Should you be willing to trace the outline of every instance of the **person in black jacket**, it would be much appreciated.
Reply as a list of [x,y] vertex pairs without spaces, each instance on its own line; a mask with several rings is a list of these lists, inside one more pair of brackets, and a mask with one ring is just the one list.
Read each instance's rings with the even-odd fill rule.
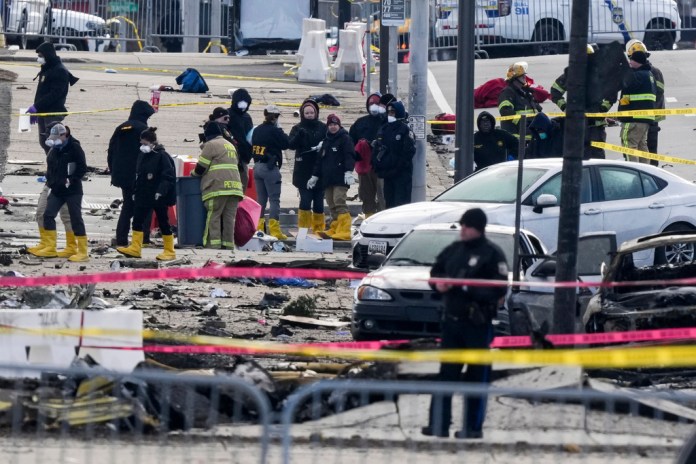
[[300,123],[292,127],[289,136],[289,148],[295,149],[295,160],[293,171],[292,183],[298,189],[300,196],[300,202],[298,216],[298,228],[311,228],[316,235],[325,231],[324,199],[324,191],[320,189],[307,189],[307,182],[311,177],[318,158],[318,152],[327,133],[327,126],[319,120],[319,106],[313,99],[307,99],[302,104],[299,111],[300,115]]
[[331,228],[322,235],[337,240],[345,241],[351,239],[351,217],[347,205],[347,192],[349,188],[355,181],[353,174],[355,159],[354,147],[351,139],[347,131],[341,127],[341,122],[338,116],[331,113],[327,118],[327,132],[326,137],[322,144],[319,158],[315,166],[313,175],[307,183],[307,189],[315,189],[320,182],[330,209],[332,218]]
[[[70,73],[57,55],[54,45],[50,42],[44,42],[36,48],[37,60],[41,65],[41,69],[37,75],[38,82],[33,105],[26,111],[30,113],[58,113],[67,111],[65,103],[69,88],[79,80]],[[39,142],[47,155],[50,149],[45,143],[48,133],[47,127],[50,123],[64,120],[65,115],[52,115],[50,116],[31,117],[32,124],[38,122]]]
[[230,118],[227,127],[233,138],[239,159],[238,160],[239,172],[242,184],[242,191],[245,192],[248,184],[248,165],[251,161],[252,157],[252,149],[247,137],[254,127],[252,117],[247,113],[252,102],[252,98],[246,89],[241,88],[235,90],[232,94],[232,103],[228,112]]
[[270,202],[269,223],[269,234],[280,240],[284,240],[288,238],[281,230],[279,221],[280,211],[280,199],[282,180],[280,170],[283,160],[283,150],[289,148],[289,138],[278,124],[280,111],[276,105],[268,105],[264,110],[264,122],[253,129],[251,144],[252,144],[252,154],[254,161],[254,179],[256,184],[258,201],[262,208],[260,221],[258,226],[259,230],[265,230],[265,222],[264,218],[266,203]]
[[[651,71],[651,67],[648,61],[646,52],[634,51],[629,59],[629,65],[631,69],[623,77],[621,96],[619,103],[618,111],[647,110],[655,109],[657,98],[657,91],[654,76]],[[648,152],[647,138],[650,127],[655,121],[655,116],[634,116],[618,118],[622,122],[621,130],[621,140],[624,147]],[[649,163],[649,159],[637,156],[627,155],[626,160],[643,163]]]
[[[371,160],[371,144],[377,137],[378,131],[386,121],[386,106],[380,106],[381,93],[377,92],[368,96],[366,100],[366,108],[369,114],[359,117],[350,128],[349,133],[356,148],[356,157],[360,158],[356,164],[355,169],[358,175],[359,183],[358,195],[362,203],[362,213],[368,217],[379,211],[385,209],[385,204],[383,190],[383,182],[374,171]],[[359,147],[360,140],[364,140],[366,144]],[[359,150],[363,150],[363,154],[358,154]]]
[[403,103],[399,101],[393,101],[387,105],[387,123],[380,128],[373,151],[372,161],[375,171],[379,178],[384,179],[384,192],[386,208],[390,208],[401,205],[410,203],[411,199],[413,166],[413,157],[415,153],[415,141],[413,133],[405,122],[406,113]]
[[150,225],[145,223],[145,218],[150,211],[154,210],[158,221],[164,244],[164,252],[156,256],[158,260],[166,261],[176,259],[172,230],[169,221],[168,213],[169,207],[175,205],[176,199],[175,182],[176,182],[174,162],[163,146],[157,141],[156,128],[150,127],[140,134],[140,154],[138,159],[133,192],[135,207],[133,218],[133,235],[131,244],[127,247],[119,247],[116,251],[131,257],[140,258],[143,240],[143,227]]
[[478,131],[474,133],[474,160],[477,170],[515,158],[518,147],[518,140],[511,134],[504,130],[495,128],[495,117],[485,110],[478,115],[477,122]]
[[81,208],[83,195],[82,180],[87,171],[85,155],[78,140],[71,136],[69,128],[58,123],[51,127],[46,143],[51,147],[47,159],[46,186],[51,189],[47,201],[47,205],[43,217],[43,221],[48,243],[46,247],[34,254],[37,256],[50,258],[57,257],[56,244],[57,236],[55,219],[63,205],[67,205],[73,230],[77,244],[77,252],[68,258],[71,262],[84,262],[89,260],[85,226],[81,214]]
[[[148,102],[141,100],[137,100],[133,103],[128,119],[116,128],[110,140],[107,155],[107,162],[111,177],[111,184],[121,189],[122,193],[122,203],[116,229],[116,238],[115,242],[117,246],[127,246],[131,220],[134,212],[133,189],[136,176],[136,167],[140,152],[140,134],[148,128],[147,121],[156,112]],[[146,226],[148,239],[144,241],[149,243],[149,227]]]
[[532,138],[527,147],[526,153],[529,158],[538,158],[563,157],[563,118],[549,118],[544,112],[539,112],[533,117],[529,126],[529,132]]
[[[446,247],[438,256],[431,270],[431,278],[448,278],[500,280],[503,284],[499,286],[460,286],[439,282],[431,283],[434,289],[444,295],[445,306],[441,323],[442,335],[441,348],[446,350],[463,349],[488,349],[493,336],[492,320],[507,290],[508,268],[504,254],[500,248],[485,238],[487,217],[481,209],[475,208],[466,211],[460,220],[460,240]],[[433,396],[430,407],[428,426],[422,429],[423,435],[448,437],[451,420],[451,395]],[[454,435],[458,438],[481,438],[486,406],[486,395],[466,395],[465,406],[465,428]],[[487,384],[490,379],[490,365],[468,365],[464,381],[476,384]],[[438,380],[448,382],[459,380],[463,365],[458,363],[441,363]]]

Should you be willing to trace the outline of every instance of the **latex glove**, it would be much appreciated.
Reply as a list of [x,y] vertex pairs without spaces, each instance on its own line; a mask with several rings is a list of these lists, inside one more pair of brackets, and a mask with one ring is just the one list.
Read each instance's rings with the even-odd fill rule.
[[351,171],[346,171],[344,174],[344,183],[349,186],[353,185],[355,183],[355,179],[353,176]]
[[[26,113],[33,114],[38,112],[34,105],[32,105],[27,109]],[[38,121],[38,117],[34,116],[31,116],[30,119],[30,124],[36,124]]]
[[312,147],[312,150],[316,151],[320,151],[322,147],[323,143],[323,141],[320,141],[316,146]]
[[630,97],[628,96],[623,96],[620,100],[620,105],[628,105],[630,102]]
[[608,100],[604,99],[601,104],[600,107],[603,112],[608,112],[612,105]]
[[155,193],[155,201],[158,201],[162,196],[163,195],[159,193]]
[[71,179],[66,179],[65,186],[67,188],[69,188],[71,183],[70,180]]
[[307,185],[307,189],[310,190],[314,188],[317,184],[319,179],[317,176],[313,176],[308,180]]
[[135,194],[132,195],[132,200],[135,201]]

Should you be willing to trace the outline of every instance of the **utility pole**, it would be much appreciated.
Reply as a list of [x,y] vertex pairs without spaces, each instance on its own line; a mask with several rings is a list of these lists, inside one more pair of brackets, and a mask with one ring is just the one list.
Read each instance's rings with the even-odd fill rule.
[[473,156],[473,128],[474,124],[473,111],[474,65],[475,60],[474,53],[475,39],[474,35],[475,13],[475,2],[471,0],[459,1],[458,16],[458,23],[456,97],[455,156],[455,183],[473,172],[474,161]]
[[381,93],[383,94],[387,93],[387,89],[389,85],[389,76],[390,68],[388,63],[391,55],[396,54],[396,50],[391,51],[389,45],[390,27],[385,26],[380,20],[379,39],[380,71],[380,81],[379,88]]
[[[564,136],[562,177],[556,274],[556,282],[575,282],[577,278],[577,262],[580,215],[580,196],[582,173],[582,159],[584,150],[587,66],[587,36],[589,17],[589,0],[574,0],[572,4],[572,12],[567,89],[567,100]],[[555,288],[553,328],[554,333],[574,333],[577,297],[575,288]]]
[[344,28],[346,23],[350,22],[352,17],[351,12],[351,1],[347,0],[338,0],[338,26],[339,30]]
[[413,170],[411,202],[426,201],[426,146],[425,125],[427,110],[428,33],[429,17],[429,11],[428,0],[411,0],[410,57],[410,71],[408,107],[409,115],[408,122],[415,136],[416,152],[413,161]]

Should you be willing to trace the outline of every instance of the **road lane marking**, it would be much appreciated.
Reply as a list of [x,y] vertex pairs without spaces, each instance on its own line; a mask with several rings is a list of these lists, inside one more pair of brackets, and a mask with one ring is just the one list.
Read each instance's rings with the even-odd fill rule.
[[427,81],[428,87],[435,102],[439,108],[439,112],[443,113],[447,113],[454,114],[453,110],[449,104],[437,82],[436,78],[430,69],[428,69],[428,76]]

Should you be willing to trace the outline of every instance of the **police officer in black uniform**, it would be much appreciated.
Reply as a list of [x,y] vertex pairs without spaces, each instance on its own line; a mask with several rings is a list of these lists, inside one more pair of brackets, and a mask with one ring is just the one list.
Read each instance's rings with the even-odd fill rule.
[[[443,283],[430,284],[445,297],[445,308],[442,320],[442,349],[488,349],[493,335],[492,319],[495,315],[501,299],[506,294],[506,286],[468,287],[455,286]],[[502,250],[485,238],[486,215],[480,208],[474,208],[465,212],[460,220],[461,227],[460,234],[461,240],[450,245],[441,252],[431,270],[431,278],[488,279],[506,281],[508,277],[508,267]],[[430,436],[448,437],[451,418],[451,395],[433,396],[430,407],[429,426],[422,428],[422,434]],[[455,433],[455,438],[481,438],[487,398],[483,396],[467,395],[465,403],[465,429]],[[468,365],[463,381],[475,384],[485,384],[489,383],[490,365]],[[459,381],[463,364],[442,363],[438,378],[442,381]]]
[[482,111],[477,118],[477,123],[478,131],[474,133],[474,159],[477,170],[499,163],[507,161],[510,157],[515,159],[518,146],[518,141],[513,135],[506,131],[495,127],[495,117],[486,111]]

